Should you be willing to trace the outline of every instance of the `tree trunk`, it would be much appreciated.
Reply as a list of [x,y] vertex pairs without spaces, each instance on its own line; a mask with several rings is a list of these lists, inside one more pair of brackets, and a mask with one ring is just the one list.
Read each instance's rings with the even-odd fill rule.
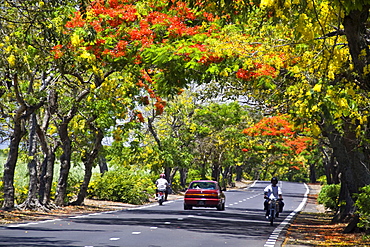
[[55,152],[59,145],[55,139],[51,139],[49,144],[46,135],[46,131],[48,124],[48,114],[45,114],[42,127],[38,125],[36,129],[38,137],[40,141],[40,145],[44,155],[43,161],[41,165],[40,178],[39,199],[41,204],[49,208],[53,208],[55,206],[50,204],[50,196],[52,185],[54,173],[54,169],[55,161],[56,157]]
[[311,183],[315,183],[317,182],[316,171],[316,163],[311,164],[309,165],[310,169],[310,181]]
[[[71,165],[72,144],[72,140],[70,138],[68,134],[68,126],[70,122],[75,116],[79,106],[78,103],[89,94],[89,88],[81,91],[79,95],[76,98],[75,104],[66,115],[62,116],[60,125],[58,127],[58,131],[61,142],[63,152],[60,158],[60,172],[56,191],[55,204],[57,206],[64,206],[64,201],[66,194],[68,178]],[[84,83],[82,76],[76,75],[79,80]]]
[[236,168],[236,179],[234,180],[239,181],[243,180],[242,179],[242,173],[243,171],[242,166],[237,165]]
[[188,169],[186,168],[181,168],[179,169],[180,177],[180,186],[185,189],[187,186],[187,182],[186,184]]
[[207,168],[206,161],[205,159],[200,165],[200,173],[201,179],[206,179]]
[[350,131],[350,126],[348,126],[345,136],[343,136],[339,133],[333,130],[328,134],[331,145],[333,148],[333,152],[336,158],[341,175],[340,179],[343,187],[341,191],[340,200],[345,200],[346,204],[345,207],[341,207],[340,210],[338,219],[343,219],[355,211],[354,203],[353,199],[356,193],[358,193],[360,188],[366,185],[370,184],[369,162],[368,158],[367,150],[358,145],[355,133]]
[[232,184],[230,183],[231,179],[231,167],[228,166],[224,168],[222,174],[221,189],[226,191],[228,185]]
[[328,154],[324,148],[321,148],[322,154],[323,152],[324,158],[323,160],[325,172],[327,184],[332,184],[333,182],[331,174],[329,167],[330,161],[329,155]]
[[229,169],[229,173],[228,171],[227,177],[228,185],[233,186],[231,187],[235,187],[235,183],[233,179],[233,176],[234,172],[233,172],[235,167],[233,166],[232,165]]
[[25,120],[23,114],[26,110],[26,106],[20,106],[17,111],[14,120],[14,128],[13,132],[10,137],[9,154],[6,162],[4,165],[3,181],[4,191],[4,196],[3,209],[8,210],[14,208],[14,174],[17,161],[18,157],[19,148],[19,144],[21,140],[26,133],[25,126]]
[[54,173],[54,166],[56,157],[55,152],[56,147],[53,151],[49,148],[45,154],[45,156],[42,164],[40,181],[40,185],[39,196],[41,203],[42,204],[49,208],[54,206],[51,206],[50,194],[51,192]]
[[23,127],[21,127],[21,122],[15,124],[14,131],[10,139],[10,143],[9,148],[10,148],[7,160],[4,166],[3,180],[4,192],[4,196],[3,209],[8,210],[14,208],[14,174],[17,161],[18,157],[18,150],[20,141],[26,133]]
[[92,126],[90,127],[93,133],[97,133],[96,137],[95,138],[94,145],[91,151],[87,156],[83,157],[83,161],[85,169],[85,173],[83,182],[81,185],[76,201],[73,202],[72,205],[82,205],[87,194],[87,191],[88,187],[92,174],[92,170],[94,162],[98,156],[99,154],[99,150],[101,149],[102,145],[102,141],[104,137],[104,135],[102,131]]
[[37,149],[36,134],[37,119],[35,113],[32,114],[31,129],[29,135],[29,150],[28,155],[34,158],[28,163],[29,177],[29,183],[28,196],[26,200],[18,207],[23,210],[27,209],[34,210],[46,210],[41,204],[38,197],[38,191],[40,183],[38,175],[39,173],[39,169],[37,165],[36,154]]
[[48,95],[48,106],[45,110],[41,127],[39,124],[36,129],[42,151],[43,151],[44,157],[41,167],[40,178],[40,183],[39,196],[41,204],[49,208],[55,208],[55,205],[51,203],[50,196],[54,174],[54,169],[56,157],[55,153],[59,145],[58,141],[53,138],[48,139],[46,133],[48,128],[51,115],[57,113],[57,108],[58,96],[55,90],[51,89]]
[[220,166],[218,164],[214,164],[212,168],[212,175],[211,173],[212,180],[217,181],[219,181],[220,173]]
[[[367,21],[369,14],[370,5],[362,5],[360,9],[350,11],[348,15],[345,16],[343,21],[344,31],[348,42],[349,52],[350,52],[354,67],[358,75],[356,79],[359,83],[362,88],[368,91],[370,90],[369,77],[369,73],[364,73],[364,68],[368,65],[368,61],[370,61],[370,56],[369,45],[367,40],[368,36],[367,31]],[[366,51],[362,54],[366,54],[365,56],[361,55],[362,51]]]
[[104,156],[100,154],[99,157],[98,161],[101,175],[103,175],[107,170],[108,172],[108,166],[106,160]]
[[71,155],[72,151],[71,147],[72,143],[68,135],[68,125],[69,121],[65,119],[61,125],[59,127],[59,135],[61,139],[63,152],[61,156],[60,157],[60,172],[56,191],[55,204],[58,206],[62,206],[65,204],[64,201],[66,195],[68,176],[69,176],[69,172],[71,165]]

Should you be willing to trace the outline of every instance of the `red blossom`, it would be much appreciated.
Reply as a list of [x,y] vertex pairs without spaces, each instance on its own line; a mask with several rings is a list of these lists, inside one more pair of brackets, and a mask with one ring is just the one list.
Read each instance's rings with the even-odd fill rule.
[[274,78],[277,76],[276,73],[276,69],[268,64],[254,63],[254,67],[248,70],[241,68],[238,70],[236,74],[237,78],[243,79],[244,80],[248,80],[255,79],[260,77],[267,76]]
[[286,117],[278,115],[280,116],[276,116],[264,118],[259,122],[253,126],[243,130],[243,133],[249,136],[268,136],[280,138],[281,143],[285,146],[290,148],[295,154],[299,154],[306,150],[311,144],[312,146],[313,139],[309,137],[303,136],[299,136],[295,130],[293,129],[293,125],[288,121]]
[[161,115],[163,113],[165,105],[165,102],[163,101],[158,101],[154,104],[156,112],[157,115]]
[[53,47],[51,52],[54,54],[54,58],[57,59],[61,58],[63,55],[64,54],[63,51],[60,50],[64,47],[61,45],[57,45]]
[[140,101],[143,103],[141,104],[148,105],[149,104],[149,100],[148,96],[143,96],[145,97],[142,97]]
[[75,11],[74,16],[71,21],[68,21],[65,26],[68,28],[84,27],[85,23],[85,19],[84,21],[83,19],[80,12],[76,12]]
[[140,80],[135,84],[140,87],[144,87],[146,85]]
[[140,122],[145,122],[144,118],[142,114],[143,113],[138,112],[137,115],[138,118]]

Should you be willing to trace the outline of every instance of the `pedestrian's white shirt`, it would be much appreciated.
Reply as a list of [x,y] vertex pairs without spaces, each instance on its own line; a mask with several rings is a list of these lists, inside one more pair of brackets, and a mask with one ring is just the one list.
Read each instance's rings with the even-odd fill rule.
[[267,196],[269,199],[272,194],[275,198],[278,198],[278,195],[282,195],[282,192],[279,186],[272,186],[271,184],[267,186],[266,187],[264,190],[265,193],[267,193]]
[[157,189],[163,190],[166,189],[168,185],[168,181],[167,180],[163,178],[160,178],[156,181]]

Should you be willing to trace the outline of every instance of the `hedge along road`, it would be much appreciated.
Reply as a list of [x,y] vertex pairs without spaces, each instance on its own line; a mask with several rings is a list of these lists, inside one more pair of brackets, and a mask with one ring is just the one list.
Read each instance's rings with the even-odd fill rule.
[[270,182],[257,181],[248,188],[241,190],[234,190],[226,191],[226,211],[218,211],[213,208],[195,208],[191,210],[183,210],[183,200],[167,201],[161,207],[156,203],[144,206],[117,211],[78,216],[62,219],[3,226],[0,230],[0,246],[100,246],[155,247],[210,246],[214,247],[225,246],[281,246],[284,236],[284,228],[304,204],[308,189],[305,184],[286,182],[278,182],[283,191],[285,206],[283,211],[272,227],[264,217],[263,204],[263,189]]

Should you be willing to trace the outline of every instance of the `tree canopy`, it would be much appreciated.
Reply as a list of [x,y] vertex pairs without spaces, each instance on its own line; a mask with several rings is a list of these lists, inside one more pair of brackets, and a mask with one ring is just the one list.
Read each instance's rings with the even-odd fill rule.
[[[109,136],[122,147],[133,138],[130,134],[134,130],[138,133],[146,127],[155,142],[138,138],[130,153],[138,155],[137,151],[158,150],[155,169],[167,168],[166,173],[174,174],[178,168],[187,169],[191,159],[202,161],[201,167],[206,168],[211,159],[214,165],[211,176],[217,180],[222,171],[225,178],[234,164],[244,164],[245,159],[258,159],[264,163],[274,163],[276,170],[295,170],[308,161],[309,152],[317,154],[317,143],[324,144],[332,150],[333,159],[338,163],[342,188],[340,200],[345,201],[340,211],[342,218],[354,211],[354,199],[360,188],[370,183],[368,102],[369,94],[369,52],[367,23],[370,5],[369,1],[290,0],[286,1],[271,0],[233,1],[96,0],[82,2],[77,6],[75,1],[5,1],[0,15],[2,56],[0,60],[2,125],[8,128],[2,135],[9,135],[10,145],[7,161],[4,166],[4,207],[14,207],[14,171],[20,150],[28,153],[31,178],[28,205],[38,201],[36,188],[43,188],[38,195],[49,195],[56,153],[59,157],[60,169],[55,201],[56,205],[63,205],[66,201],[68,174],[75,158],[84,163],[86,173],[77,204],[83,200],[91,177],[91,169],[103,151],[102,139]],[[186,88],[196,84],[205,85],[201,97],[244,100],[242,106],[235,104],[195,104],[179,110],[172,102]],[[193,153],[189,143],[194,140],[199,151]],[[40,143],[42,155],[38,155],[34,139]],[[149,155],[145,154],[135,160],[148,160]],[[27,150],[19,149],[22,142],[27,143]],[[241,128],[245,116],[250,124]],[[46,205],[51,201],[47,196],[41,202]],[[174,143],[181,147],[178,151],[170,147]],[[209,154],[208,158],[201,160],[199,154]],[[43,181],[42,186],[34,186],[35,181]],[[249,155],[251,150],[264,156]],[[239,137],[244,128],[244,143]],[[166,157],[161,163],[159,157]],[[235,152],[225,152],[229,148]],[[78,149],[80,155],[74,156]],[[239,111],[249,112],[243,115]],[[140,138],[146,138],[142,132]]]

